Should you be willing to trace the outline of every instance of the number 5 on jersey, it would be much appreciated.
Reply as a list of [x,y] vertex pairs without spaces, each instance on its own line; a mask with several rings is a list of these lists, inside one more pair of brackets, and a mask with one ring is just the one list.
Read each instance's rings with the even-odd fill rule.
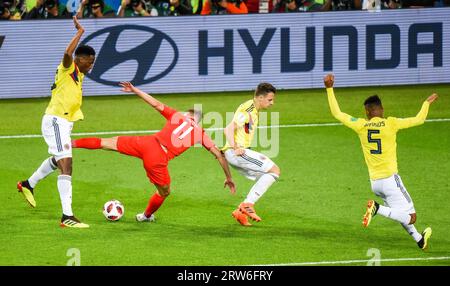
[[372,138],[372,135],[375,134],[379,134],[380,132],[380,130],[368,130],[368,142],[371,143],[376,143],[378,148],[370,150],[370,153],[373,154],[382,154],[382,150],[381,139],[376,139]]

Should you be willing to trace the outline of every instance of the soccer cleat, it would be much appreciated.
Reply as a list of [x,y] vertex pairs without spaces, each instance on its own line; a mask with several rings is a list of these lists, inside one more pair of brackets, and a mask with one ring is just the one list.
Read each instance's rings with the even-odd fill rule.
[[22,194],[27,202],[29,203],[32,208],[36,207],[36,202],[35,202],[33,190],[29,185],[27,181],[19,181],[17,184],[17,188],[19,193],[23,193]]
[[153,214],[149,217],[148,217],[143,213],[141,213],[136,215],[136,221],[141,222],[155,222],[156,220],[155,216]]
[[365,214],[363,218],[363,222],[362,223],[364,227],[368,227],[371,221],[371,220],[376,213],[378,209],[377,203],[373,200],[369,200],[367,205],[367,209]]
[[81,223],[76,217],[72,216],[67,216],[63,214],[62,219],[61,217],[61,222],[60,226],[62,227],[77,228],[89,228],[89,225],[84,223]]
[[420,248],[425,251],[426,250],[428,249],[429,244],[429,240],[432,234],[432,229],[429,227],[422,232],[422,238],[417,244],[419,247]]
[[244,214],[248,216],[255,221],[259,222],[261,219],[256,213],[253,207],[254,204],[248,203],[241,203],[239,206],[239,210]]
[[246,215],[243,213],[238,209],[236,209],[236,210],[232,212],[232,215],[241,225],[246,226],[251,226],[251,225],[248,221],[247,215]]

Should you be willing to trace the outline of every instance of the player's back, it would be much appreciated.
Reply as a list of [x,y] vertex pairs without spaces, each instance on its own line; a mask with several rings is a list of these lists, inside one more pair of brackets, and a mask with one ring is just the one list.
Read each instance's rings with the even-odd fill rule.
[[203,129],[190,117],[174,110],[166,106],[162,114],[167,120],[165,125],[162,130],[155,134],[155,136],[162,145],[167,149],[169,158],[169,160],[181,154],[195,144],[200,143],[207,149],[209,150],[214,144],[205,133]]
[[369,170],[370,178],[374,180],[388,177],[398,172],[397,167],[397,157],[396,150],[397,146],[396,141],[396,136],[398,129],[396,125],[396,118],[391,117],[387,118],[374,117],[369,120],[363,119],[359,119],[360,124],[357,124],[361,127],[355,130],[359,136],[365,159],[367,165]]

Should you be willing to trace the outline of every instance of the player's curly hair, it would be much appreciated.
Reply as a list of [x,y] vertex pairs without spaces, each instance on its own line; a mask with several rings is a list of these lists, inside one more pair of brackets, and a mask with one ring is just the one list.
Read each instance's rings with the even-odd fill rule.
[[382,106],[382,104],[381,100],[378,95],[374,95],[369,97],[364,101],[364,106],[370,107],[375,106]]
[[91,46],[85,45],[81,45],[80,47],[79,45],[75,51],[75,56],[95,56],[96,52],[95,51]]

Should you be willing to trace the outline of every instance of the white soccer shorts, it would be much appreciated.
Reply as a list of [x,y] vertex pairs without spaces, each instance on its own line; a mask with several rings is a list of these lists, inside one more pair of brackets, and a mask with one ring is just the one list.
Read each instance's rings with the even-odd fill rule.
[[57,116],[45,114],[42,120],[42,133],[44,138],[46,142],[49,147],[48,150],[49,154],[54,156],[56,161],[58,161],[63,158],[72,157],[71,134],[73,126],[73,122],[71,122],[63,118]]
[[397,174],[395,174],[390,177],[382,179],[376,180],[371,180],[372,191],[378,196],[383,199],[386,206],[389,207],[405,211],[409,214],[415,213],[414,205],[412,200],[409,194],[404,186],[400,176]]
[[254,181],[267,172],[275,165],[273,161],[266,156],[262,154],[255,151],[249,149],[245,149],[245,153],[241,156],[236,156],[233,149],[228,149],[224,154],[229,164],[240,173],[249,179]]

